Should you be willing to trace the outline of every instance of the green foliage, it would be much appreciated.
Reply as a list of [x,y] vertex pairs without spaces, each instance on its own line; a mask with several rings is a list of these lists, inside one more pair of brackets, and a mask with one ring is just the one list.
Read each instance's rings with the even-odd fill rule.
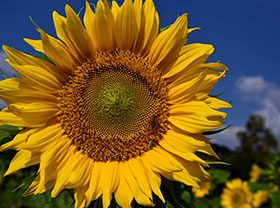
[[267,190],[267,191],[271,190],[271,186],[267,183],[258,183],[260,182],[253,183],[249,182],[248,184],[250,188],[251,192],[255,193],[256,192],[259,190]]
[[170,27],[169,25],[165,27],[159,29],[159,33],[163,32],[164,31]]
[[212,131],[208,131],[202,134],[207,135],[211,135],[223,132],[224,131],[230,127],[230,125],[227,126],[217,130]]
[[228,171],[220,169],[211,169],[208,171],[213,178],[213,184],[222,184],[227,182],[230,176],[230,173]]
[[272,202],[274,207],[279,208],[280,208],[280,191],[276,191],[278,192],[274,192],[272,195]]
[[49,58],[48,56],[44,54],[40,55],[35,54],[34,57],[36,57],[42,59],[51,63],[54,64]]

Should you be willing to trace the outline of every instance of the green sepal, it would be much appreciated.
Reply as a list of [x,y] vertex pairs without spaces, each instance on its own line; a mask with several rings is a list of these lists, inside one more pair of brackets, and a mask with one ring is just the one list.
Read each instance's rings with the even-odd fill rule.
[[164,31],[170,27],[170,25],[167,26],[162,28],[160,28],[158,33],[160,34],[160,33]]
[[54,64],[47,55],[44,54],[40,55],[35,54],[34,57],[42,59],[51,63]]
[[232,125],[229,125],[227,126],[217,130],[209,131],[202,133],[205,135],[211,135],[219,133],[224,131],[230,127]]

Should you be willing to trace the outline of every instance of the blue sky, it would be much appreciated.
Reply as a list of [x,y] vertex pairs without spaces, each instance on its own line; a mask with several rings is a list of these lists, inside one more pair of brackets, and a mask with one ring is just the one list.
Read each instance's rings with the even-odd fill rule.
[[[280,140],[280,48],[280,40],[279,36],[280,32],[279,22],[280,18],[280,0],[214,0],[210,1],[206,0],[176,0],[172,1],[162,0],[154,0],[158,12],[160,17],[160,27],[164,27],[174,22],[177,16],[187,12],[189,20],[189,27],[201,27],[201,30],[195,31],[189,35],[188,43],[192,43],[196,42],[213,44],[215,47],[215,53],[210,57],[209,61],[216,61],[223,58],[222,62],[228,66],[229,70],[226,77],[218,83],[213,93],[218,93],[225,91],[221,98],[228,101],[232,102],[233,108],[227,111],[229,116],[225,121],[226,125],[230,124],[231,128],[219,135],[216,135],[213,141],[221,144],[225,144],[231,148],[237,147],[238,143],[235,133],[244,127],[249,115],[256,112],[263,115],[267,121],[267,125]],[[64,15],[64,7],[67,2],[77,13],[85,4],[85,0],[51,0],[47,1],[29,0],[24,1],[20,0],[2,1],[0,8],[1,29],[0,36],[0,45],[4,44],[33,55],[35,51],[23,41],[23,37],[39,39],[39,35],[34,26],[29,19],[29,15],[45,31],[55,37],[55,33],[52,21],[52,11],[55,10]],[[4,69],[8,67],[2,61],[5,56],[0,49],[0,67]],[[122,4],[122,0],[116,1]],[[89,2],[96,3],[96,0]]]

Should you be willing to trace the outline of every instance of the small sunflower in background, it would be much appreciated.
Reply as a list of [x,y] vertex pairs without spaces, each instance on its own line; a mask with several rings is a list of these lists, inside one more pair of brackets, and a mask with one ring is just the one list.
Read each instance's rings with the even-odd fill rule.
[[203,183],[199,184],[199,187],[196,187],[196,186],[192,188],[192,192],[193,192],[195,197],[198,198],[203,198],[204,196],[209,194],[210,193],[211,183],[212,182],[209,181],[205,182],[201,182]]
[[269,195],[268,191],[260,190],[258,190],[255,194],[254,192],[253,199],[253,203],[252,201],[253,206],[257,208],[261,206],[264,203],[268,201],[268,193]]
[[223,190],[221,197],[221,204],[223,208],[251,208],[251,201],[252,197],[248,183],[244,181],[244,183],[241,179],[237,178],[239,179],[234,179],[231,181],[226,183],[226,187]]
[[87,1],[83,22],[68,4],[65,8],[66,17],[53,12],[53,19],[58,39],[51,36],[39,29],[41,40],[25,39],[34,49],[46,55],[50,61],[34,57],[3,45],[10,66],[20,74],[21,78],[10,78],[0,82],[0,98],[9,105],[0,112],[0,122],[25,128],[13,140],[1,146],[0,150],[13,149],[18,150],[5,175],[9,175],[20,169],[39,164],[38,175],[23,195],[40,194],[52,188],[51,196],[55,197],[64,189],[74,189],[75,207],[85,207],[101,196],[104,208],[109,206],[113,195],[117,203],[122,207],[130,207],[133,199],[140,205],[153,206],[153,193],[165,201],[160,189],[161,177],[195,187],[202,182],[210,180],[210,175],[203,169],[209,165],[196,155],[198,151],[217,157],[206,138],[202,133],[222,126],[226,113],[216,110],[232,106],[227,103],[209,95],[216,82],[225,75],[226,67],[220,63],[204,63],[214,50],[213,45],[197,43],[186,45],[187,35],[193,30],[187,28],[187,14],[183,14],[167,29],[159,34],[159,18],[152,0],[146,0],[144,4],[139,0],[127,0],[120,6],[113,0],[111,8],[106,1],[99,0],[95,8],[95,14]]
[[262,171],[262,170],[257,164],[253,164],[250,172],[249,173],[250,177],[249,181],[252,182],[257,182],[259,179],[261,175]]

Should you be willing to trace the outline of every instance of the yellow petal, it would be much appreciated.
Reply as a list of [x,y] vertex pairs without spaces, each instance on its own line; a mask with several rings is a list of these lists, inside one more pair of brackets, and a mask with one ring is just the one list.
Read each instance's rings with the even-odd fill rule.
[[45,32],[41,31],[41,37],[43,45],[44,50],[46,55],[60,68],[64,70],[67,74],[71,74],[75,68],[79,63],[68,51],[68,50],[64,44],[60,41],[46,34]]
[[40,162],[40,154],[31,152],[32,151],[24,150],[20,150],[14,157],[10,163],[9,167],[4,176],[6,176],[20,169],[28,167],[36,164]]
[[112,3],[112,7],[111,11],[112,9],[112,14],[113,14],[115,21],[117,17],[117,14],[120,12],[120,8],[118,4],[115,0],[113,0]]
[[[23,193],[23,196],[27,196],[35,194],[36,191],[38,187],[38,185],[40,181],[41,180],[39,174],[34,180],[27,190]],[[55,180],[51,180],[53,181],[49,181],[45,182],[43,188],[41,192],[38,193],[42,193],[50,189],[54,186]]]
[[55,143],[61,139],[63,132],[64,132],[59,123],[53,125],[51,124],[46,125],[48,126],[39,127],[41,128],[32,129],[20,136],[23,137],[28,137],[27,141],[24,143],[20,145],[20,148],[29,150],[33,152],[43,152],[49,148],[48,144],[53,143],[51,144]]
[[22,79],[18,78],[8,78],[10,79],[1,80],[0,83],[0,88],[1,92],[8,90],[14,90],[19,89],[19,87],[21,84]]
[[213,129],[218,128],[222,126],[222,122],[221,121],[225,118],[226,114],[212,109],[206,104],[204,102],[198,101],[191,101],[185,104],[174,105],[170,107],[170,115],[169,120],[172,124],[181,129],[187,132],[192,133],[200,133]]
[[42,71],[44,71],[48,72],[57,78],[58,78],[62,81],[63,81],[67,78],[65,75],[63,70],[59,69],[53,64],[40,58],[39,58],[32,56],[29,55],[10,47],[6,46],[3,45],[3,49],[8,57],[9,58],[8,63],[12,63],[20,66],[29,65],[33,65],[33,66],[42,68]]
[[142,192],[141,189],[129,167],[126,162],[123,166],[122,165],[124,175],[126,182],[128,185],[133,195],[134,196],[137,203],[146,206],[153,206],[153,204],[150,198],[145,194],[147,193]]
[[37,51],[44,53],[43,44],[42,45],[42,40],[36,40],[25,38],[24,39],[25,43],[26,42]]
[[[153,192],[161,199],[164,204],[165,202],[165,200],[162,194],[160,189],[161,183],[161,177],[159,173],[154,173],[156,172],[151,171],[151,169],[147,168],[145,168],[145,171],[147,175],[148,180]],[[145,164],[143,165],[145,166]]]
[[175,165],[167,158],[161,155],[163,154],[162,151],[165,151],[161,149],[163,148],[157,147],[150,151],[146,152],[142,159],[145,164],[148,164],[151,169],[156,172],[161,173],[162,171],[169,172],[177,171],[181,171],[181,168]]
[[102,173],[101,177],[102,189],[102,201],[103,207],[109,207],[112,197],[112,193],[114,192],[116,188],[119,183],[119,179],[118,168],[119,164],[116,162],[107,162],[107,163],[103,165]]
[[38,129],[35,128],[33,129],[27,129],[23,130],[16,135],[12,141],[11,139],[11,141],[4,144],[0,147],[0,151],[3,151],[9,149],[17,149],[21,146],[26,142],[28,137],[34,132]]
[[34,102],[32,103],[22,103],[10,104],[8,107],[9,110],[17,116],[21,118],[22,120],[35,125],[44,124],[51,119],[56,117],[56,114],[58,110],[57,105],[53,103]]
[[13,68],[19,73],[25,83],[29,83],[27,84],[34,89],[45,92],[50,93],[57,93],[62,87],[62,83],[54,76],[47,71],[40,67],[35,66],[31,65],[27,65],[21,66],[16,64],[10,63],[11,67]]
[[182,47],[185,45],[187,36],[187,14],[184,14],[178,18],[175,23],[171,25],[168,29],[160,33],[155,41],[152,46],[150,52],[149,57],[149,61],[152,66],[157,67],[161,69],[159,66],[160,64],[164,66],[165,65],[169,64],[172,59],[171,57],[174,56],[178,56],[179,53]]
[[210,68],[211,69],[205,69],[207,70],[207,74],[205,79],[203,83],[200,86],[196,94],[196,98],[199,100],[203,100],[207,98],[209,94],[212,90],[215,85],[219,80],[220,79],[225,76],[225,71],[221,72],[214,70]]
[[108,51],[108,52],[112,51],[116,49],[115,38],[115,30],[114,32],[115,26],[115,21],[113,15],[109,6],[106,0],[104,2],[104,4],[102,1],[98,1],[96,7],[96,12],[94,22],[93,33],[96,45],[97,44],[98,51]]
[[[68,16],[70,17],[66,18],[60,15],[56,12],[54,10],[53,15],[53,20],[57,35],[65,44],[66,45],[68,50],[76,60],[80,63],[84,62],[85,58],[86,55],[90,55],[87,58],[94,57],[95,51],[95,47],[91,44],[90,39],[90,38],[85,30],[82,25],[82,24],[77,16],[73,10],[67,5],[66,6],[65,10],[67,10]],[[81,40],[75,43],[76,40],[80,34],[81,31]],[[74,23],[74,25],[70,25],[70,29],[69,27],[69,23]],[[88,48],[83,48],[86,43]],[[86,41],[81,45],[80,41]],[[90,52],[90,54],[86,53]],[[77,34],[72,34],[75,33]],[[83,39],[85,38],[86,40]]]
[[99,179],[101,179],[102,170],[103,166],[102,162],[95,162],[93,166],[93,168],[92,172],[90,176],[89,187],[85,194],[87,201],[92,201],[97,199],[102,193],[102,186],[101,182],[103,182]]
[[[2,91],[0,85],[0,97],[5,103],[9,104],[18,102],[20,99],[20,102],[24,103],[37,102],[51,102],[58,103],[58,98],[50,94],[34,90],[25,89],[15,90],[6,90]],[[1,81],[0,84],[1,86]]]
[[198,70],[193,71],[193,73],[186,73],[181,79],[170,84],[169,97],[169,103],[173,104],[184,103],[188,102],[190,99],[194,97],[199,87],[204,80],[206,75],[207,74],[202,71]]
[[86,201],[85,192],[86,192],[88,188],[87,186],[82,186],[84,187],[79,187],[76,189],[74,189],[75,206],[75,208],[82,208],[86,207]]
[[130,159],[128,163],[129,166],[131,171],[135,178],[138,184],[138,185],[142,191],[146,195],[152,200],[152,193],[151,188],[148,182],[147,176],[144,170],[145,169],[142,163],[139,159],[135,158],[137,159]]
[[117,44],[117,48],[124,51],[133,49],[136,40],[139,32],[139,29],[137,23],[135,9],[133,5],[132,0],[125,0],[123,4],[117,13],[116,20],[116,31],[119,33],[116,33]]
[[94,46],[90,40],[90,39],[84,27],[83,26],[81,21],[78,16],[68,4],[66,4],[65,8],[65,12],[67,17],[66,21],[67,29],[67,34],[79,55],[80,59],[83,63],[87,58],[91,58],[95,56],[96,51]]
[[[51,193],[51,197],[54,198],[64,189],[64,186],[66,182],[69,178],[69,176],[73,169],[77,164],[78,160],[76,160],[76,153],[75,155],[76,147],[72,145],[68,147],[66,151],[67,152],[62,159],[57,167],[57,169],[58,169],[56,178],[57,180],[53,189]],[[83,175],[79,177],[88,177]]]
[[31,124],[25,121],[21,118],[12,113],[8,108],[4,108],[0,113],[0,123],[21,127],[33,127],[40,126],[43,124]]
[[93,33],[94,27],[94,23],[95,15],[91,8],[89,3],[88,2],[87,0],[86,3],[86,8],[83,21],[84,21],[84,22],[86,29],[87,32],[90,38],[91,42],[96,44],[94,40]]
[[189,44],[184,46],[180,51],[178,55],[179,56],[174,57],[175,59],[171,61],[171,63],[170,64],[165,66],[162,71],[162,77],[166,79],[174,76],[177,75],[176,77],[180,77],[181,73],[185,73],[190,70],[191,67],[194,67],[200,64],[203,64],[209,56],[213,53],[214,49],[212,45],[206,44],[201,44],[196,43],[192,44]]
[[133,195],[129,187],[124,178],[123,173],[121,169],[119,169],[120,181],[118,186],[114,194],[117,204],[123,208],[131,208],[131,203],[133,199]]
[[191,173],[187,172],[185,168],[176,160],[176,156],[171,153],[164,150],[164,149],[161,151],[162,155],[162,156],[167,157],[171,162],[177,166],[178,166],[182,169],[179,171],[170,172],[166,172],[164,171],[160,173],[160,174],[166,178],[173,181],[178,181],[190,186],[197,186],[197,182],[194,179],[190,174]]
[[161,140],[160,142],[160,146],[164,148],[165,150],[186,160],[194,162],[198,162],[204,165],[204,166],[208,166],[208,164],[200,158],[197,156],[192,152],[183,151],[177,150],[179,148],[175,148],[169,144],[166,140]]
[[207,140],[206,138],[202,138],[197,135],[186,134],[177,132],[172,129],[168,131],[164,138],[164,142],[165,141],[171,146],[179,151],[184,152],[195,152],[205,148],[211,148],[211,146]]
[[75,160],[77,160],[77,164],[69,175],[69,177],[67,183],[65,184],[65,188],[69,188],[80,187],[85,186],[88,182],[89,184],[90,176],[92,173],[93,168],[93,164],[92,160],[88,158],[88,156],[80,152],[75,152]]
[[[135,48],[135,52],[142,53],[143,56],[147,55],[158,34],[159,20],[158,14],[155,8],[154,4],[152,0],[146,0],[142,8],[140,25],[140,29],[137,40]],[[139,11],[136,16],[140,16]]]
[[205,103],[209,105],[211,108],[216,109],[226,108],[230,108],[233,106],[230,103],[223,101],[214,97],[209,97],[205,99]]
[[199,182],[202,181],[207,181],[211,180],[211,178],[210,174],[206,171],[204,169],[199,162],[194,162],[186,160],[183,159],[179,157],[174,155],[173,157],[184,167],[185,171],[187,171],[194,180]]
[[56,144],[55,142],[54,142],[51,148],[49,148],[41,154],[41,159],[39,169],[38,171],[40,175],[41,179],[35,192],[36,193],[40,193],[44,188],[44,184],[48,181],[50,181],[57,178],[59,172],[62,164],[64,165],[65,164],[61,163],[67,154],[68,151],[70,146],[71,141],[68,139],[63,139],[57,140]]

